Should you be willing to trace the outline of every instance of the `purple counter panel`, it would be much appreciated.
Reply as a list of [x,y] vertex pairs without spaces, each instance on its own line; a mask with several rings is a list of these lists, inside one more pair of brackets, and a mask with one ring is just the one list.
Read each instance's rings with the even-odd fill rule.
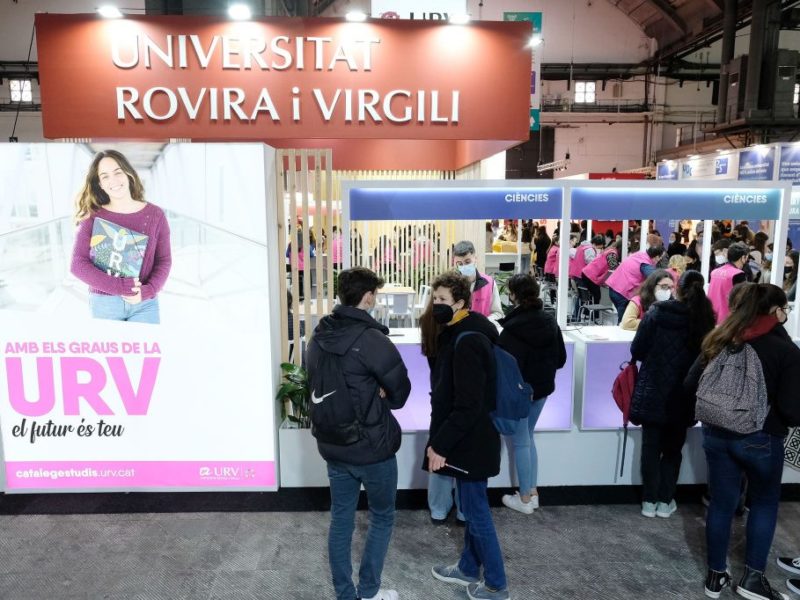
[[613,383],[620,371],[620,365],[630,359],[630,342],[612,342],[608,341],[601,343],[586,343],[586,350],[584,376],[582,420],[582,429],[614,429],[622,427],[622,415],[611,394]]
[[[408,370],[412,386],[410,397],[403,409],[394,412],[404,432],[427,431],[430,423],[430,378],[427,360],[421,353],[418,344],[398,344],[397,346]],[[566,342],[567,360],[565,367],[558,371],[556,379],[556,391],[551,395],[546,403],[536,427],[536,431],[553,430],[570,430],[572,426],[573,370],[574,343]]]

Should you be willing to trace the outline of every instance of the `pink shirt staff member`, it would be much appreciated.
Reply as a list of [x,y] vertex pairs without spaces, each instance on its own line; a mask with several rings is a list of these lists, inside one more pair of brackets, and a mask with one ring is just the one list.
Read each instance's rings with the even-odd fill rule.
[[718,267],[711,272],[708,293],[708,297],[711,302],[716,315],[716,325],[720,324],[726,319],[730,312],[728,299],[731,291],[736,284],[746,281],[746,275],[742,269],[747,262],[750,250],[748,246],[740,241],[730,245],[727,251],[727,262]]
[[458,270],[470,283],[472,296],[471,303],[471,309],[487,317],[494,322],[504,317],[499,291],[494,279],[486,274],[482,274],[477,271],[477,260],[475,254],[475,247],[471,241],[461,241],[454,245],[453,253],[455,266]]
[[[76,221],[78,226],[71,263],[71,273],[89,286],[91,311],[94,318],[158,324],[160,320],[157,295],[164,286],[171,268],[170,230],[162,209],[145,201],[143,186],[138,175],[125,156],[115,150],[104,150],[95,156],[87,173],[85,183],[77,201]],[[90,256],[95,218],[101,218],[134,234],[142,234],[148,237],[142,261],[139,277],[116,277],[95,266]]]
[[635,292],[644,281],[653,271],[665,252],[663,245],[650,246],[646,251],[636,252],[625,259],[606,281],[609,289],[609,295],[617,310],[618,316],[618,324],[621,323],[623,315],[631,298],[635,295]]

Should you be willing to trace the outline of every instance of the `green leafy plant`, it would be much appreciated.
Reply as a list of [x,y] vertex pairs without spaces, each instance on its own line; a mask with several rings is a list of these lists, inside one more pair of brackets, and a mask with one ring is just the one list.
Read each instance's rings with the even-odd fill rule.
[[501,304],[505,315],[509,314],[513,308],[513,305],[509,302],[504,302],[503,300],[508,300],[508,283],[510,279],[515,273],[513,272],[502,271],[494,274],[493,277],[498,288],[499,293],[501,297]]
[[283,419],[287,419],[301,428],[310,428],[309,400],[310,394],[307,371],[303,367],[290,363],[282,363],[281,368],[283,375],[283,381],[276,394],[276,398],[281,404]]

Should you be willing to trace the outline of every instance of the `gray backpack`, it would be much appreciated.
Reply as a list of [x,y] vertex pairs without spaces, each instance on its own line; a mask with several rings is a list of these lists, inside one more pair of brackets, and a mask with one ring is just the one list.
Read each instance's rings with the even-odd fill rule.
[[725,349],[708,364],[701,377],[697,391],[697,401],[695,411],[695,418],[705,424],[742,434],[748,434],[761,431],[769,409],[768,405],[766,385],[760,360],[755,350],[748,343],[740,347]]

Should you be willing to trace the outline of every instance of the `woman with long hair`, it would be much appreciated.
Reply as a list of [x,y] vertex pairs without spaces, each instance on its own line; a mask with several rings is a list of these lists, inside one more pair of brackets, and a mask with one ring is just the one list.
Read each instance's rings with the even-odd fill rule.
[[649,309],[655,302],[670,299],[675,288],[675,282],[670,272],[664,269],[656,269],[644,281],[636,293],[630,300],[623,314],[620,326],[623,330],[635,331]]
[[632,359],[642,363],[633,393],[630,417],[632,422],[642,426],[641,474],[643,485],[642,516],[668,518],[677,508],[674,498],[687,428],[693,424],[693,414],[686,410],[687,404],[682,384],[690,368],[699,355],[702,341],[706,334],[713,329],[715,321],[713,309],[704,292],[704,277],[696,271],[688,271],[681,276],[674,298],[655,303],[642,320],[631,346]]
[[145,200],[143,184],[135,170],[123,154],[113,149],[97,153],[91,163],[76,204],[76,223],[78,227],[71,262],[71,273],[89,286],[91,313],[96,318],[156,324],[160,322],[158,295],[167,280],[171,267],[170,230],[166,217],[161,209]]
[[518,422],[514,435],[509,437],[514,449],[514,458],[519,488],[516,494],[502,496],[503,505],[522,513],[531,514],[540,505],[537,488],[538,456],[533,437],[535,427],[548,396],[555,390],[556,371],[564,366],[566,359],[566,350],[561,331],[552,315],[543,311],[543,301],[539,298],[540,286],[534,278],[526,274],[518,274],[511,277],[508,282],[509,299],[515,307],[507,316],[499,321],[503,328],[497,344],[515,357],[523,377],[533,388],[533,399],[528,416]]
[[711,497],[706,519],[706,532],[708,571],[705,585],[706,595],[716,598],[732,580],[726,564],[732,518],[739,502],[741,479],[746,474],[749,483],[750,509],[747,525],[745,569],[736,589],[738,595],[755,600],[773,600],[787,597],[772,589],[764,573],[776,525],[783,469],[784,441],[790,427],[800,425],[800,398],[796,395],[800,385],[800,351],[783,327],[790,311],[785,292],[777,285],[763,284],[742,284],[734,290],[735,298],[731,303],[732,312],[722,324],[708,335],[702,345],[701,354],[686,379],[686,389],[694,398],[703,370],[723,352],[742,353],[748,345],[758,357],[766,390],[767,415],[761,430],[746,435],[704,423],[703,432]]
[[786,292],[789,301],[792,302],[795,300],[798,275],[798,263],[800,259],[800,252],[793,250],[787,253],[785,261],[784,274],[784,281],[783,288]]
[[489,415],[495,404],[495,383],[496,371],[492,347],[498,336],[495,326],[483,315],[470,311],[470,282],[458,273],[450,272],[437,277],[432,283],[431,301],[420,322],[423,351],[431,363],[431,421],[423,468],[430,473],[455,477],[457,490],[465,520],[465,543],[459,561],[453,565],[432,567],[432,574],[436,579],[466,587],[469,598],[494,598],[501,600],[509,598],[502,554],[489,507],[487,492],[488,478],[498,475],[500,468],[500,437]]

